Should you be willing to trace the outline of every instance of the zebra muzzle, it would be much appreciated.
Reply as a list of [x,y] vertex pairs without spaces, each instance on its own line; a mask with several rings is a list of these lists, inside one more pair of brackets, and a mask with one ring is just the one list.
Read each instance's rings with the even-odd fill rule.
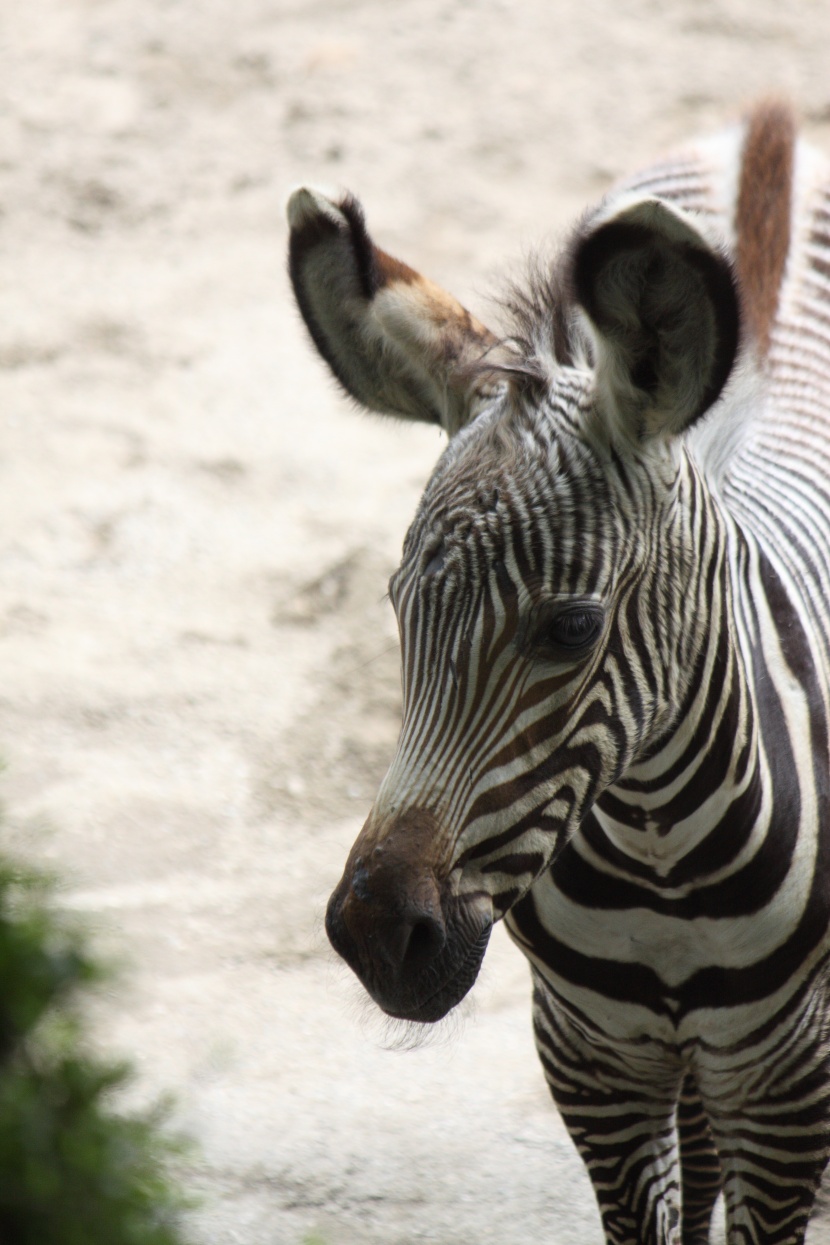
[[326,915],[326,929],[332,946],[357,975],[373,999],[390,1016],[429,1023],[441,1019],[466,994],[477,976],[492,925],[488,915],[441,887],[433,870],[423,863],[412,864],[393,853],[382,855],[379,861],[352,852],[340,883],[331,896]]

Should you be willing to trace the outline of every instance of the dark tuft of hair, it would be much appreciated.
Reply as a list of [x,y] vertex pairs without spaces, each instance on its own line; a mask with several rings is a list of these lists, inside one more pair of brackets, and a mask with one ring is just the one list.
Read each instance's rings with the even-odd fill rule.
[[528,260],[524,276],[519,280],[508,284],[501,302],[512,330],[510,337],[524,363],[538,374],[545,373],[544,358],[561,366],[572,366],[584,348],[584,339],[576,328],[574,312],[576,301],[574,274],[576,252],[594,213],[587,210],[569,233],[565,242],[555,254],[533,253]]

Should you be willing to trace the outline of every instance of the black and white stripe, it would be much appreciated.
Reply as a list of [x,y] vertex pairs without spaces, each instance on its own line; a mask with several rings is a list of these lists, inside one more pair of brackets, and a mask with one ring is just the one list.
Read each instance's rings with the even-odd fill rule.
[[[830,1147],[830,740],[830,174],[822,161],[794,139],[790,119],[779,105],[764,105],[745,123],[636,177],[582,223],[558,264],[511,297],[515,330],[501,343],[455,310],[451,337],[442,336],[448,304],[408,269],[396,269],[366,298],[364,335],[394,309],[396,351],[413,325],[406,374],[416,379],[425,359],[454,395],[444,421],[453,436],[425,492],[391,588],[402,641],[404,716],[398,751],[328,909],[329,936],[386,1011],[424,1021],[441,1017],[472,985],[492,921],[502,918],[532,965],[536,1043],[550,1088],[592,1177],[609,1245],[704,1245],[717,1192],[723,1189],[729,1245],[800,1245]],[[291,272],[301,285],[305,253],[327,232],[327,263],[349,264],[349,216],[327,201],[313,230],[305,198]],[[359,350],[350,362],[366,391],[384,393],[377,351],[362,361]],[[310,279],[303,299],[318,299],[334,336],[354,341]],[[733,257],[744,289],[740,348]],[[373,396],[374,405],[411,417],[414,398],[402,409]]]

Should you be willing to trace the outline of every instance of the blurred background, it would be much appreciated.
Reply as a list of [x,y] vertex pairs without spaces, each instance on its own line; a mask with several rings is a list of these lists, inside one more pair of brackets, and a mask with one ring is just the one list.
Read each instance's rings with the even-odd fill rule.
[[451,289],[484,320],[494,320],[492,296],[533,244],[555,238],[615,179],[679,141],[729,121],[757,94],[773,90],[793,98],[808,134],[830,153],[830,7],[822,0],[454,0],[35,0],[0,10],[0,745],[8,848],[60,871],[62,906],[83,916],[102,952],[130,962],[123,980],[91,1006],[95,1042],[137,1063],[136,1103],[173,1091],[177,1122],[200,1143],[187,1180],[204,1198],[188,1225],[198,1245],[408,1245],[412,1242],[597,1245],[601,1234],[586,1178],[548,1098],[531,1043],[527,968],[499,931],[465,1017],[423,1050],[393,1051],[324,943],[322,909],[394,748],[399,712],[396,634],[384,591],[420,490],[443,444],[438,432],[362,417],[339,397],[305,339],[284,276],[286,193],[299,181],[350,188],[361,197],[377,242]]

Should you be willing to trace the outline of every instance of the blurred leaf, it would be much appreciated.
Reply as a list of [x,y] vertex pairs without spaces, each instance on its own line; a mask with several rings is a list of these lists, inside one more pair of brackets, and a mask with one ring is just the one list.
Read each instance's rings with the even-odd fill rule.
[[184,1144],[166,1133],[164,1107],[128,1116],[111,1109],[111,1097],[129,1080],[130,1066],[93,1057],[85,1048],[80,1005],[87,987],[108,975],[89,953],[83,934],[50,905],[50,880],[0,861],[0,1241],[5,1245],[180,1245],[179,1224],[186,1200],[169,1175],[170,1163],[182,1155]]

